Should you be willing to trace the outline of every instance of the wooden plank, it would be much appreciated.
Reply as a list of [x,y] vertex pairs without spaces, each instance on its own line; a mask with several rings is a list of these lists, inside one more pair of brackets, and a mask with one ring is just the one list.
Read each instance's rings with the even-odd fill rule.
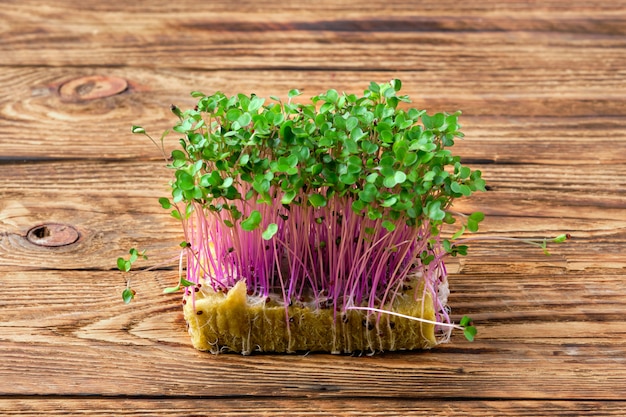
[[[40,271],[3,272],[6,298],[0,311],[2,339],[6,341],[85,345],[86,340],[151,345],[155,342],[170,342],[185,346],[189,345],[182,320],[182,309],[179,304],[180,295],[163,295],[162,290],[177,279],[176,271],[161,270],[137,273],[130,276],[138,295],[131,307],[121,303],[121,292],[125,285],[125,276],[118,271]],[[530,276],[524,272],[501,274],[452,273],[449,278],[451,289],[450,304],[456,317],[469,313],[481,328],[480,339],[495,343],[523,338],[535,343],[559,344],[560,339],[582,339],[590,343],[622,343],[623,329],[618,328],[623,324],[626,307],[623,272],[605,268],[593,274],[585,272],[554,273],[550,271],[536,272]],[[587,321],[596,322],[591,332]]]
[[[0,407],[3,415],[79,414],[98,415],[187,415],[191,414],[262,415],[622,415],[626,413],[624,247],[626,239],[626,119],[625,90],[626,10],[620,2],[578,0],[535,3],[443,2],[437,0],[368,2],[321,0],[314,2],[169,2],[163,0],[146,5],[113,0],[85,6],[77,1],[8,0],[0,9],[0,283]],[[367,357],[304,355],[211,356],[191,349],[177,296],[161,294],[177,277],[172,266],[181,232],[155,200],[166,193],[169,175],[151,144],[129,134],[131,124],[141,124],[157,136],[174,122],[168,105],[192,106],[191,90],[285,95],[291,87],[303,90],[303,98],[330,88],[358,93],[369,82],[400,77],[416,106],[433,111],[461,111],[466,138],[454,147],[467,163],[482,170],[491,190],[458,203],[458,211],[482,210],[488,215],[476,238],[511,236],[533,238],[571,232],[575,239],[545,255],[537,248],[507,241],[472,241],[468,257],[450,259],[450,304],[455,318],[468,313],[479,327],[478,341],[469,343],[457,332],[450,343],[428,352],[406,352]],[[132,246],[150,249],[152,270],[133,275],[137,298],[130,307],[120,301],[126,278],[114,268],[115,259]],[[80,235],[77,244],[53,248],[37,246],[25,238],[31,228],[51,221],[74,226]]]
[[[183,235],[179,226],[157,202],[157,198],[170,194],[166,185],[172,173],[159,161],[117,162],[79,161],[70,162],[48,162],[0,165],[0,256],[3,260],[0,268],[111,269],[115,259],[131,247],[147,248],[155,255],[154,262],[166,262],[176,255],[176,248]],[[464,202],[460,200],[456,207],[460,212],[483,211],[487,216],[481,233],[488,235],[542,238],[570,232],[576,239],[559,249],[553,257],[546,258],[537,248],[500,241],[472,243],[476,258],[463,260],[460,267],[474,271],[507,271],[511,268],[541,268],[547,265],[556,265],[563,270],[579,270],[610,265],[620,269],[622,262],[619,243],[624,242],[625,200],[622,195],[626,186],[620,178],[626,178],[625,166],[613,165],[605,168],[604,175],[595,165],[577,166],[525,166],[523,176],[518,165],[475,165],[483,171],[493,191],[476,194]],[[76,227],[81,236],[77,244],[56,248],[39,247],[28,241],[25,237],[31,228],[47,222],[69,224]],[[607,176],[615,178],[614,182],[604,183]]]
[[[177,121],[168,108],[173,102],[184,109],[195,105],[188,92],[194,90],[256,93],[261,96],[284,95],[290,88],[300,88],[305,98],[332,88],[359,94],[371,80],[384,81],[397,76],[403,78],[404,92],[414,98],[413,106],[434,112],[463,110],[461,121],[467,139],[457,141],[456,152],[470,160],[509,163],[571,164],[576,163],[623,164],[626,160],[626,107],[616,93],[626,88],[623,76],[609,67],[593,70],[588,67],[570,70],[563,76],[560,68],[517,71],[464,71],[449,69],[439,72],[342,72],[331,75],[318,71],[291,71],[205,72],[201,71],[98,68],[94,69],[58,68],[4,68],[0,73],[0,116],[4,119],[1,127],[0,160],[11,161],[42,159],[96,157],[110,159],[159,158],[159,153],[147,139],[131,135],[130,128],[133,124],[142,125],[156,138]],[[94,76],[109,77],[113,80],[125,80],[130,87],[120,94],[89,100],[63,98],[58,90],[77,79]],[[174,148],[178,135],[168,135],[168,149]],[[89,77],[84,83],[86,91],[95,87]],[[106,80],[95,85],[105,88]],[[593,77],[582,84],[581,78]]]
[[483,416],[534,416],[538,415],[569,416],[579,415],[592,416],[622,416],[626,410],[626,404],[622,401],[498,401],[476,400],[472,401],[446,400],[437,401],[421,399],[411,400],[377,398],[367,400],[367,409],[363,408],[364,402],[363,398],[343,399],[293,399],[275,398],[259,399],[249,398],[187,399],[167,398],[163,399],[91,398],[71,398],[56,398],[0,399],[0,405],[6,416],[57,416],[70,414],[75,415],[87,414],[93,417],[116,415],[121,416],[187,416],[191,415],[248,416],[252,413],[257,416],[274,416],[278,415],[301,416],[329,415],[334,416],[431,416],[435,415],[456,416],[478,415]]
[[[459,334],[454,335],[451,343],[427,352],[387,354],[373,357],[355,357],[320,355],[266,356],[211,355],[193,350],[187,338],[177,295],[160,295],[162,288],[172,283],[176,274],[171,271],[141,272],[134,276],[133,285],[139,294],[131,306],[122,304],[120,293],[125,284],[121,273],[89,271],[56,271],[8,272],[3,274],[5,300],[0,309],[0,391],[0,395],[22,395],[35,392],[41,395],[109,395],[152,396],[177,393],[183,386],[187,396],[263,396],[267,395],[321,397],[379,396],[381,392],[392,398],[476,398],[608,399],[621,400],[626,394],[623,371],[626,354],[624,327],[626,291],[623,286],[623,272],[604,269],[592,275],[587,272],[516,274],[454,274],[451,278],[451,304],[456,315],[469,314],[478,322],[480,338],[474,343],[465,342]],[[376,392],[366,392],[363,386],[377,386]]]
[[[234,69],[238,68],[397,69],[441,69],[447,67],[452,56],[458,68],[473,69],[505,68],[520,65],[537,68],[553,67],[570,68],[593,61],[598,63],[609,56],[614,63],[624,65],[623,42],[625,12],[617,4],[606,2],[579,2],[566,8],[555,5],[516,5],[486,8],[471,2],[465,7],[437,5],[431,2],[417,8],[411,3],[372,4],[368,7],[349,2],[315,7],[286,7],[280,2],[265,4],[263,8],[245,6],[235,14],[232,5],[227,3],[194,4],[186,6],[144,5],[130,13],[119,13],[128,5],[113,1],[94,13],[73,0],[43,7],[37,2],[14,2],[2,10],[2,18],[7,24],[0,49],[6,64],[58,66],[69,65],[92,65],[162,67],[164,61],[186,68]],[[584,54],[572,39],[582,36],[585,42]]]
[[[190,395],[232,396],[235,389],[243,395],[321,396],[329,395],[363,396],[363,385],[374,382],[392,396],[413,398],[446,395],[471,399],[479,386],[485,398],[583,398],[621,399],[625,393],[614,385],[624,377],[617,365],[624,361],[623,324],[624,311],[623,264],[616,242],[623,241],[623,200],[611,199],[620,182],[605,190],[594,185],[604,180],[595,167],[525,166],[529,173],[544,172],[547,183],[537,175],[518,175],[520,166],[487,166],[498,173],[487,202],[497,208],[495,225],[486,221],[487,232],[500,234],[514,232],[527,237],[543,231],[558,231],[560,216],[567,215],[564,225],[580,227],[580,237],[546,258],[537,249],[503,243],[477,246],[453,274],[451,303],[456,314],[470,314],[481,324],[479,341],[471,345],[455,336],[452,344],[428,353],[386,355],[374,358],[329,357],[325,355],[241,358],[232,354],[216,358],[190,349],[175,296],[160,296],[161,289],[175,281],[175,271],[144,272],[133,279],[139,296],[131,309],[120,302],[120,292],[126,283],[120,273],[107,271],[125,247],[139,243],[153,245],[153,249],[176,244],[177,228],[155,202],[162,185],[160,162],[98,162],[84,161],[5,165],[0,167],[3,213],[1,242],[6,300],[0,310],[0,336],[3,362],[0,366],[0,394],[19,395],[35,392],[52,395],[160,395],[191,385]],[[23,234],[34,220],[70,222],[86,232],[84,244],[61,251],[39,250],[24,244]],[[526,199],[527,212],[520,217],[509,189]],[[568,195],[575,195],[580,204],[569,207],[561,205]],[[560,203],[541,211],[546,194]],[[178,372],[181,357],[191,370],[189,374]],[[616,178],[622,177],[623,166],[612,166]],[[120,357],[133,369],[119,368]],[[585,184],[573,181],[578,175],[587,179]],[[580,264],[579,256],[587,256],[587,264]],[[38,380],[44,378],[49,383],[42,387]],[[555,180],[565,174],[563,185]],[[42,208],[41,201],[55,202]],[[542,383],[536,384],[537,375],[541,375]],[[159,387],[150,384],[159,379]]]

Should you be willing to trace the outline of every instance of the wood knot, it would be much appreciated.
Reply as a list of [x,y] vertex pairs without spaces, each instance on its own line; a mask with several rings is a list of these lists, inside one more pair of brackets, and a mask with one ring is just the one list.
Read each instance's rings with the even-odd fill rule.
[[29,230],[26,236],[28,241],[36,245],[46,247],[57,247],[70,245],[76,243],[80,237],[78,230],[71,225],[55,223],[47,223],[35,226]]
[[121,93],[127,90],[128,86],[127,80],[118,77],[97,75],[81,77],[66,82],[59,87],[59,94],[62,99],[68,101],[86,101],[113,96]]

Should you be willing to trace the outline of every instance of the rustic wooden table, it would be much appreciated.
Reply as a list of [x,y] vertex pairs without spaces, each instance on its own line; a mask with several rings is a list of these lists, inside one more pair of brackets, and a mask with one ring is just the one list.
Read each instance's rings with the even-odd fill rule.
[[[112,0],[101,2],[57,1],[4,0],[0,12],[0,415],[82,414],[95,415],[622,415],[626,414],[626,260],[626,5],[623,1],[509,2],[497,5],[482,1],[367,2],[326,0],[298,3],[277,1],[221,2],[183,1],[135,2]],[[351,357],[320,354],[301,355],[215,356],[193,350],[187,337],[177,295],[162,295],[162,288],[173,283],[176,271],[163,267],[136,275],[137,299],[129,307],[121,302],[124,278],[115,268],[115,259],[132,246],[149,249],[154,265],[168,260],[182,236],[178,226],[156,202],[166,193],[169,175],[152,144],[129,133],[131,124],[141,124],[157,136],[174,122],[169,105],[192,106],[191,90],[285,95],[293,87],[310,96],[330,88],[359,93],[372,81],[385,81],[400,77],[415,106],[433,111],[464,111],[461,121],[467,137],[455,147],[468,165],[482,170],[490,188],[459,205],[460,210],[480,210],[488,214],[480,233],[538,238],[570,232],[575,239],[544,256],[538,249],[505,242],[475,242],[467,257],[451,265],[451,306],[455,315],[472,315],[479,328],[479,338],[472,344],[456,333],[450,343],[430,351]]]

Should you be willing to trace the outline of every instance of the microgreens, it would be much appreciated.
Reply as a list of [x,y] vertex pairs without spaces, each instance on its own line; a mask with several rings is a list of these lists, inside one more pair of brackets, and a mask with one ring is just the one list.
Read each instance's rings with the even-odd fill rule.
[[[291,101],[301,93],[291,89],[286,103],[275,97],[269,102],[258,96],[191,93],[199,101],[194,109],[183,111],[172,105],[172,112],[180,119],[172,130],[180,134],[180,148],[171,153],[168,166],[174,170],[171,198],[160,198],[160,205],[184,224],[187,277],[167,292],[189,287],[203,279],[215,290],[226,290],[242,279],[253,293],[265,296],[275,292],[282,294],[285,304],[309,294],[321,305],[330,301],[338,311],[351,307],[383,308],[401,289],[410,273],[423,275],[423,291],[437,300],[437,287],[447,279],[443,260],[446,254],[465,254],[465,248],[439,236],[441,225],[455,223],[455,218],[447,212],[454,199],[485,189],[480,171],[472,171],[447,149],[462,135],[458,121],[459,112],[428,114],[423,110],[405,108],[410,98],[400,94],[401,80],[381,84],[371,83],[362,96],[329,90],[312,98],[310,103],[296,104]],[[476,232],[483,213],[472,213],[463,227]],[[444,305],[437,305],[439,322],[449,321]],[[142,127],[133,125],[133,133],[148,135]]]
[[[125,272],[129,272],[131,269],[133,264],[140,258],[147,260],[148,258],[145,250],[141,252],[134,248],[129,249],[129,259],[125,259],[122,257],[117,258],[117,266],[120,271]],[[130,284],[130,280],[128,277],[126,288],[123,290],[122,295],[123,300],[126,304],[130,303],[136,294],[135,290],[131,288]]]
[[[438,289],[447,283],[445,256],[466,255],[467,249],[461,236],[467,231],[476,232],[485,215],[480,212],[457,216],[450,210],[454,200],[486,189],[480,172],[463,165],[449,150],[457,138],[463,137],[458,120],[460,112],[431,114],[408,106],[409,96],[400,95],[400,79],[385,83],[371,83],[362,95],[340,93],[332,89],[304,103],[293,103],[301,92],[289,90],[287,103],[274,96],[269,100],[253,95],[239,94],[229,97],[220,92],[209,95],[196,91],[191,94],[198,101],[194,109],[170,108],[179,120],[172,130],[180,135],[179,148],[168,154],[168,167],[174,171],[170,197],[159,198],[160,205],[182,223],[185,241],[180,245],[187,261],[177,286],[164,290],[170,292],[181,290],[193,297],[192,287],[204,282],[216,291],[226,291],[244,279],[251,295],[281,294],[285,305],[304,298],[312,299],[319,309],[332,305],[337,312],[355,309],[394,314],[386,309],[412,276],[419,276],[423,283],[413,291],[416,298],[429,296],[434,300],[438,329],[462,328],[467,339],[473,340],[477,330],[465,316],[458,325],[451,324],[444,300],[438,297]],[[442,226],[456,223],[458,217],[465,221],[451,238],[441,236]],[[118,259],[119,270],[127,271],[140,254],[131,249],[131,260]],[[141,126],[132,126],[132,132],[146,136],[164,152],[162,135],[159,144]],[[132,298],[129,285],[123,298],[128,303]]]

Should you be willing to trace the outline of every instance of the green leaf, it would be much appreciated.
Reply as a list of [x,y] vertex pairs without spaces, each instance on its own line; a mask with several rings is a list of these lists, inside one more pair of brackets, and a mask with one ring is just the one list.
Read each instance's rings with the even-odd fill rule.
[[568,234],[563,234],[559,235],[552,240],[555,243],[561,243],[571,238],[572,237]]
[[278,225],[275,223],[270,223],[262,234],[262,238],[265,240],[269,240],[277,233],[278,229]]
[[469,218],[477,222],[480,222],[484,220],[485,216],[483,212],[481,212],[477,211],[470,214]]
[[381,206],[386,207],[391,207],[395,205],[397,203],[398,199],[397,197],[392,195],[391,197],[385,199],[381,204]]
[[362,140],[360,143],[361,149],[367,154],[372,154],[378,151],[379,147],[378,145],[374,143],[367,140]]
[[465,226],[462,226],[451,238],[451,240],[454,240],[459,238],[465,231]]
[[441,201],[439,200],[434,200],[430,202],[429,202],[426,207],[426,212],[431,219],[437,221],[443,220],[445,217],[445,213],[446,212],[441,209]]
[[186,279],[181,277],[180,282],[180,286],[184,287],[188,287],[196,285],[195,283]]
[[128,287],[122,291],[122,298],[124,302],[124,303],[128,304],[133,300],[136,293],[134,290]]
[[393,176],[389,176],[384,178],[383,182],[383,186],[388,188],[392,188],[396,186],[397,184],[397,182],[394,174]]
[[363,201],[365,203],[369,203],[373,202],[376,198],[378,194],[378,190],[376,186],[374,184],[368,183],[366,184],[365,184],[362,190],[358,192],[359,200]]
[[262,217],[259,211],[257,210],[253,210],[248,217],[248,218],[243,221],[242,220],[241,226],[243,230],[247,231],[251,231],[256,229],[259,225],[262,219]]
[[464,184],[458,184],[454,182],[451,184],[457,184],[458,186],[458,192],[460,193],[464,196],[470,196],[472,192],[470,187]]
[[314,207],[322,207],[326,206],[327,202],[326,198],[320,194],[315,193],[310,195],[309,194],[308,200],[310,204]]
[[126,261],[124,258],[120,257],[118,258],[117,259],[117,266],[119,270],[123,272],[127,272],[130,270],[131,266],[130,262]]
[[356,183],[358,178],[353,174],[349,173],[347,174],[343,174],[339,176],[339,181],[344,184],[347,185],[352,185]]
[[131,130],[133,134],[145,134],[146,132],[144,128],[140,126],[133,125]]
[[167,209],[171,208],[171,203],[169,199],[165,197],[162,197],[158,200],[163,209]]
[[177,292],[182,288],[180,287],[182,286],[178,285],[174,287],[170,287],[164,288],[163,293],[165,294],[169,294]]
[[389,232],[393,232],[394,231],[396,227],[395,224],[390,221],[386,220],[384,221],[383,221],[381,225]]
[[215,186],[219,186],[222,184],[223,180],[220,175],[218,171],[213,171],[209,174],[205,174],[201,177],[200,181],[200,185],[203,187]]
[[281,199],[281,204],[286,205],[291,203],[296,196],[297,194],[295,190],[289,190],[287,191],[286,191]]
[[464,328],[464,335],[467,340],[471,342],[473,342],[477,333],[477,329],[473,326],[469,326]]
[[247,112],[242,114],[238,117],[237,121],[241,127],[244,127],[249,125],[252,121],[252,116],[248,113]]
[[471,318],[467,316],[463,316],[459,322],[460,326],[465,327],[472,324],[472,319]]
[[250,113],[254,113],[258,111],[258,109],[262,107],[265,101],[265,99],[257,96],[253,96],[250,101],[249,105],[248,106],[248,110]]
[[183,151],[179,150],[173,150],[171,154],[171,158],[175,161],[185,161],[187,160],[187,156]]
[[456,251],[456,253],[463,256],[467,255],[468,246],[466,245],[458,245],[454,247]]
[[183,115],[181,111],[177,106],[172,104],[170,107],[171,112],[178,117],[181,118],[183,117]]
[[335,104],[336,104],[339,98],[339,96],[338,92],[334,89],[331,89],[327,91],[326,96],[327,102],[329,102]]
[[299,90],[295,89],[293,89],[288,92],[288,97],[291,98],[296,97],[302,94]]
[[176,174],[177,179],[177,183],[176,183],[181,190],[186,191],[192,190],[195,186],[195,181],[192,175],[191,175],[185,171],[181,170],[179,170]]
[[362,200],[354,200],[351,206],[353,212],[358,213],[359,213],[364,209],[366,205],[365,204]]
[[400,171],[396,171],[394,175],[395,182],[398,184],[401,184],[405,182],[407,178],[406,174],[404,172]]
[[231,122],[235,122],[240,117],[241,113],[242,113],[240,109],[235,108],[231,108],[233,109],[228,110],[226,114],[226,119]]
[[134,263],[136,261],[139,255],[137,250],[134,248],[133,248],[129,250],[130,256],[129,261],[131,264]]
[[476,212],[471,214],[468,218],[467,223],[467,228],[470,232],[474,233],[478,231],[479,227],[479,222],[483,220],[485,215],[481,212]]
[[460,326],[463,327],[464,335],[468,341],[472,342],[477,334],[477,330],[475,326],[473,324],[472,319],[466,316],[463,316],[460,322]]
[[346,121],[346,129],[347,131],[351,131],[357,127],[359,122],[357,118],[353,116],[350,116]]

